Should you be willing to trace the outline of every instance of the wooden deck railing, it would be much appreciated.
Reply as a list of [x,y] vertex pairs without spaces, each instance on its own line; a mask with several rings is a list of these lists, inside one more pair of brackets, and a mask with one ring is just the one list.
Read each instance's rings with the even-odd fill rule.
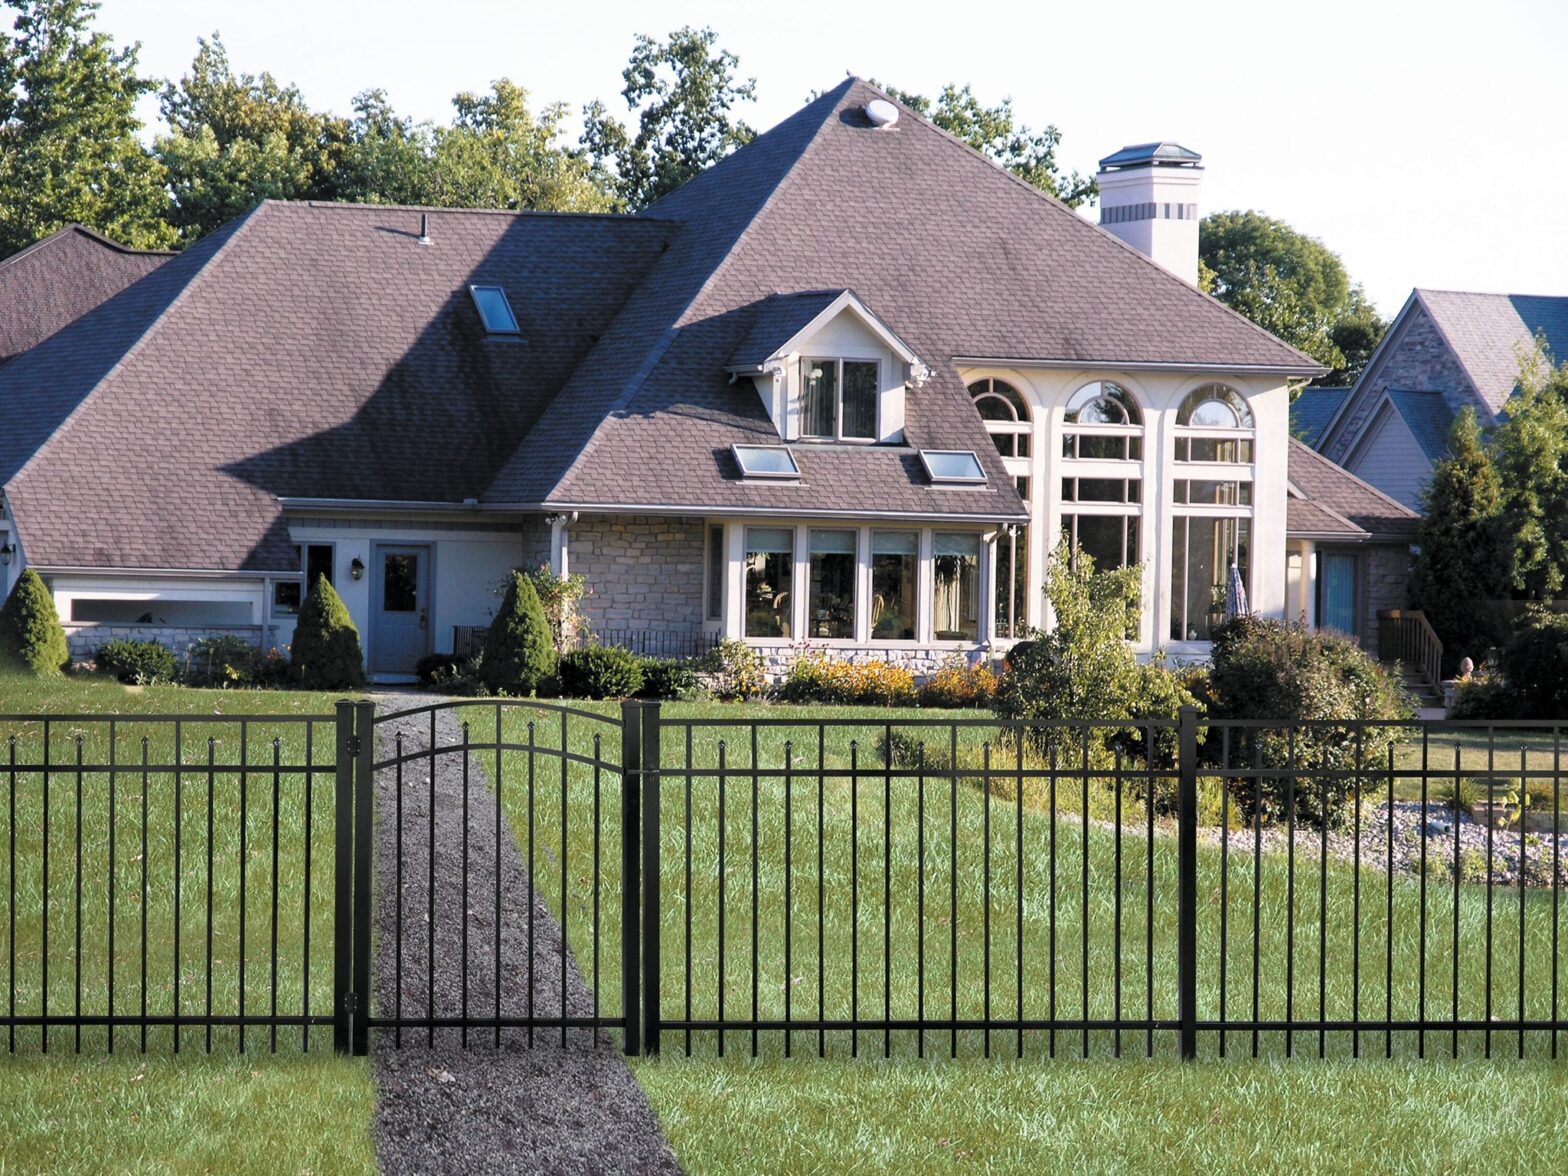
[[1378,655],[1381,661],[1398,661],[1415,670],[1434,690],[1438,690],[1442,681],[1442,663],[1443,645],[1423,613],[1416,610],[1381,610],[1378,614]]

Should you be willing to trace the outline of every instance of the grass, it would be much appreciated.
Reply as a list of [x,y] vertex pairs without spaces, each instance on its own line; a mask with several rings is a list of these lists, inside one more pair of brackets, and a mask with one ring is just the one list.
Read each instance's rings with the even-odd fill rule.
[[[238,1012],[240,940],[244,935],[246,1013],[281,1012],[330,1013],[332,861],[321,849],[332,837],[332,724],[253,721],[241,742],[239,718],[250,715],[324,715],[334,699],[316,694],[153,687],[134,692],[107,680],[0,676],[0,713],[63,713],[77,716],[48,730],[50,763],[73,765],[79,749],[86,772],[52,770],[49,780],[48,1013],[110,1013],[110,936],[113,932],[113,1013],[168,1015],[174,1008],[177,925],[181,1012]],[[178,1058],[169,1026],[150,1027],[143,1056],[140,1027],[116,1028],[112,1057],[105,1027],[51,1028],[46,1035],[35,1025],[0,1035],[0,1079],[0,1098],[8,1137],[0,1170],[97,1170],[106,1164],[153,1171],[259,1170],[367,1171],[375,1166],[368,1130],[374,1091],[367,1066],[331,1055],[329,1027],[311,1027],[310,1053],[301,1053],[301,1028],[245,1030],[250,1055],[278,1050],[276,1059],[238,1055],[238,1029],[182,1029]],[[15,932],[0,922],[0,1000],[26,1016],[44,1009],[43,774],[24,767],[41,762],[43,725],[11,722],[0,733],[0,780],[6,781],[5,851],[15,838]],[[179,761],[190,766],[175,785],[173,734],[170,725],[104,720],[103,714],[191,714],[180,733]],[[115,763],[139,763],[144,735],[150,771],[117,774],[111,801],[109,773],[90,770],[107,762],[113,740]],[[313,857],[305,869],[306,763],[312,766],[309,810]],[[17,761],[13,826],[6,737],[15,735]],[[181,912],[175,920],[175,828],[179,829]],[[213,897],[211,925],[205,912],[210,860]],[[243,926],[239,917],[242,868],[246,900]],[[303,942],[311,930],[308,984]],[[111,921],[108,898],[111,876],[116,902]]]
[[[1022,957],[1024,1016],[1065,1018],[1129,1015],[1175,1016],[1175,839],[1104,828],[1072,819],[1084,801],[1080,780],[1059,780],[1055,811],[982,795],[945,777],[926,780],[923,827],[918,779],[847,778],[851,738],[859,766],[878,765],[879,714],[843,710],[789,711],[790,717],[854,720],[817,742],[797,731],[789,751],[795,776],[785,787],[785,730],[750,735],[723,722],[781,711],[700,705],[665,707],[666,718],[691,721],[692,820],[685,822],[686,725],[664,727],[662,855],[664,1016],[685,1017],[686,918],[690,916],[692,1018],[718,1016],[719,882],[723,877],[726,1016],[798,1017],[917,1016],[924,965],[926,1016],[980,1017],[985,1005],[983,919],[990,906],[992,1016],[1016,1013]],[[1110,1031],[1090,1030],[1087,1062],[1046,1062],[1051,1034],[1025,1032],[1021,1064],[1013,1031],[993,1032],[989,1062],[979,1031],[947,1032],[906,1032],[862,1031],[855,1060],[847,1031],[825,1033],[826,1061],[785,1061],[783,1033],[745,1031],[729,1031],[723,1059],[713,1031],[694,1031],[689,1060],[683,1030],[665,1029],[663,1059],[635,1064],[682,1160],[694,1171],[980,1166],[1141,1167],[1179,1147],[1183,1168],[1450,1166],[1483,1159],[1493,1168],[1568,1164],[1568,1144],[1520,1122],[1568,1110],[1568,1085],[1548,1060],[1549,1035],[1527,1032],[1522,1063],[1485,1063],[1483,1033],[1462,1034],[1459,1062],[1414,1060],[1419,1045],[1446,1059],[1449,1035],[1363,1032],[1361,1053],[1394,1062],[1354,1063],[1349,1033],[1323,1034],[1324,1063],[1284,1063],[1285,1033],[1262,1032],[1259,1062],[1233,1060],[1251,1051],[1251,1033],[1229,1034],[1230,1061],[1171,1066],[1172,1033],[1154,1031],[1155,1061],[1106,1061],[1116,1046]],[[1448,1016],[1457,992],[1461,1019],[1518,1015],[1550,1016],[1555,975],[1551,896],[1461,887],[1456,921],[1452,884],[1371,873],[1300,857],[1291,880],[1285,858],[1202,850],[1199,861],[1199,1018],[1251,1013],[1252,897],[1259,895],[1258,1006],[1262,1019],[1413,1016],[1423,992],[1429,1017]],[[558,911],[564,874],[569,939],[586,973],[593,975],[592,776],[581,766],[567,772],[564,846],[559,765],[539,757],[533,785],[536,878]],[[603,906],[598,959],[605,1003],[613,1009],[620,979],[618,916],[613,900]],[[618,894],[614,776],[601,794],[604,895]],[[505,802],[521,840],[529,835],[525,754],[505,765]],[[1077,1027],[1056,1032],[1056,1053],[1076,1059],[1086,1045]],[[534,712],[536,745],[559,745],[558,719]],[[508,740],[526,741],[529,711],[507,712]],[[1317,1055],[1319,1033],[1296,1029],[1293,1052]],[[725,822],[720,835],[717,768],[724,736]],[[819,883],[815,805],[820,777],[824,833]],[[572,720],[570,746],[584,752],[591,722]],[[1494,1031],[1492,1049],[1514,1055],[1519,1035]],[[1155,986],[1145,986],[1145,937],[1152,929]],[[816,1053],[817,1033],[795,1031],[794,1051]],[[988,809],[992,847],[988,904],[983,850]],[[1142,1054],[1142,1032],[1122,1034],[1125,1053]],[[487,709],[472,712],[476,740],[485,738]],[[1218,1035],[1203,1033],[1199,1051],[1213,1060]],[[1495,936],[1488,989],[1487,925]],[[791,957],[782,954],[788,901]],[[826,951],[818,951],[818,892]],[[1526,966],[1517,965],[1522,914]],[[1017,935],[1021,866],[1023,935]]]

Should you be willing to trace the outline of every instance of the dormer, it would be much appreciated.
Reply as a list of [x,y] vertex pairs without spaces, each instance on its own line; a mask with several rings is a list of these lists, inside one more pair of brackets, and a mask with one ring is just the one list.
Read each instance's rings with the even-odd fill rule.
[[783,441],[791,442],[894,443],[902,441],[907,390],[923,382],[928,370],[908,346],[849,289],[772,295],[757,306],[752,326],[727,365],[733,380],[750,379]]

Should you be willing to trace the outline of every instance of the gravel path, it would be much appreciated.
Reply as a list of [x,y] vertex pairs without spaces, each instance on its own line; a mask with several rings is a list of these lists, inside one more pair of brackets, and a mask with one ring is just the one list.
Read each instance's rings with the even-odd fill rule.
[[[373,1064],[380,1094],[372,1131],[382,1172],[676,1173],[680,1170],[651,1109],[610,1035],[572,1029],[563,1048],[559,1030],[537,1030],[530,1049],[526,1030],[506,1029],[497,1049],[491,1030],[471,1030],[466,1051],[456,1030],[437,1030],[433,1049],[424,1029],[403,1029],[401,1048],[395,1048],[391,1029],[372,1031]],[[455,753],[436,759],[435,1011],[437,1016],[457,1014],[461,1000],[463,758]],[[429,772],[426,764],[405,764],[403,773],[402,1004],[404,1015],[423,1015],[427,1007]],[[478,754],[469,764],[469,1008],[475,1016],[493,1012],[496,972],[494,911],[496,826],[493,793]],[[388,769],[376,781],[375,1008],[384,1016],[396,1006],[396,779]],[[503,1016],[526,1013],[528,961],[527,869],[509,831],[501,838],[500,879],[503,891],[501,972]],[[534,897],[535,1012],[545,1016],[562,1008],[560,931],[543,901]],[[390,755],[396,732],[402,731],[404,751],[429,748],[429,716],[419,715],[379,728],[379,756]],[[570,959],[564,1000],[569,1016],[591,1013],[591,994]],[[461,727],[450,711],[437,712],[437,747],[460,743]],[[437,701],[400,694],[377,699],[383,713]]]

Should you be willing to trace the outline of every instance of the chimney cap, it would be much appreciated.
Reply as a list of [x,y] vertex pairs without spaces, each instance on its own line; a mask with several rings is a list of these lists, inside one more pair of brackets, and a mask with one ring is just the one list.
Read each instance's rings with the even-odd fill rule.
[[1157,141],[1126,146],[1099,161],[1101,170],[1116,170],[1152,166],[1164,166],[1199,167],[1202,155],[1171,141]]

